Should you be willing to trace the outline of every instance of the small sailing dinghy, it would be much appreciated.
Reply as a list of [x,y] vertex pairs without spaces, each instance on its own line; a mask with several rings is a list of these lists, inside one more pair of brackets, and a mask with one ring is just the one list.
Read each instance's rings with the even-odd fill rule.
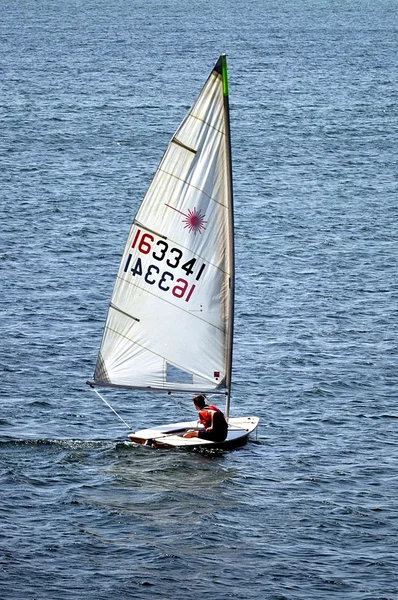
[[231,154],[226,56],[221,55],[199,95],[170,142],[132,224],[115,283],[93,379],[88,382],[94,389],[101,386],[129,388],[139,390],[189,394],[189,410],[194,410],[190,397],[200,394],[219,395],[221,400],[225,399],[225,413],[228,423],[228,436],[222,443],[198,438],[183,438],[187,430],[197,428],[197,420],[153,427],[132,433],[128,436],[133,442],[159,448],[229,448],[245,443],[258,424],[258,417],[229,417],[230,403],[234,302],[234,243]]

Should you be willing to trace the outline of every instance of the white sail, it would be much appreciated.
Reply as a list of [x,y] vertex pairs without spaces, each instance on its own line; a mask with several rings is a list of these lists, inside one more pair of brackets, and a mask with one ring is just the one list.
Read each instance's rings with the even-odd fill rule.
[[94,376],[93,384],[162,390],[198,392],[225,391],[230,374],[232,317],[231,302],[233,271],[232,195],[230,179],[230,162],[228,116],[225,106],[225,78],[223,87],[221,56],[197,99],[170,142],[132,224],[114,287]]

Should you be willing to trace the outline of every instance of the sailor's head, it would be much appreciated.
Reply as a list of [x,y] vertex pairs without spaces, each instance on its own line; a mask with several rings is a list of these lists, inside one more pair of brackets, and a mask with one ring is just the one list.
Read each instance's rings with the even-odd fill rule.
[[204,408],[206,404],[206,399],[204,395],[198,395],[193,398],[193,402],[197,410],[200,410]]

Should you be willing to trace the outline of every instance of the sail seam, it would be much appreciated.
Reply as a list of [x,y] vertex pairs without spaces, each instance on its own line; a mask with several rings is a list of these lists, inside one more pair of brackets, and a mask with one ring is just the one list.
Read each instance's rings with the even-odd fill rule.
[[[117,275],[117,278],[126,283],[133,286],[150,295],[182,311],[189,314],[194,317],[225,334],[225,328],[221,328],[206,320],[197,315],[193,314],[193,312],[185,309],[156,295],[152,293],[146,289],[127,280]],[[126,316],[130,316],[126,312]]]
[[219,201],[205,192],[205,191],[186,180],[160,167],[159,167],[157,172],[161,172],[182,182],[188,186],[196,190],[208,198],[208,199],[222,207],[228,210],[228,206],[222,202]]
[[191,112],[187,115],[201,122],[206,125],[210,128],[224,136],[225,136],[225,131],[224,131],[213,125],[207,121],[196,115]]
[[[106,326],[106,330],[107,329],[113,333],[129,341],[142,348],[146,351],[162,359],[163,360],[167,360],[164,356],[156,352],[137,342],[133,339],[123,334],[108,326]],[[196,376],[209,382],[213,383],[213,379],[197,373],[192,373],[189,371],[185,371],[195,377]],[[184,370],[183,368],[174,363],[180,369]]]

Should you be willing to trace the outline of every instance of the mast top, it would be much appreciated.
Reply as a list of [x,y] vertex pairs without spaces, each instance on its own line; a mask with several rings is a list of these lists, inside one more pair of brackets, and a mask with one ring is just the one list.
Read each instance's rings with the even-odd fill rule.
[[228,97],[229,93],[228,88],[227,62],[227,57],[225,53],[220,55],[220,56],[214,68],[214,70],[220,74],[222,78],[223,93],[224,97]]

